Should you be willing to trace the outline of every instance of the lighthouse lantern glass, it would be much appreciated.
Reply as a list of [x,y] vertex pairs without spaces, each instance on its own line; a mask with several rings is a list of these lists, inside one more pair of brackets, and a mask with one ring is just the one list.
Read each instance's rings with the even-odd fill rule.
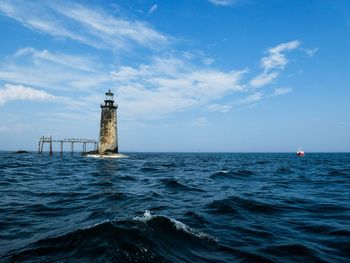
[[108,101],[113,101],[113,93],[109,90],[105,95],[105,100]]

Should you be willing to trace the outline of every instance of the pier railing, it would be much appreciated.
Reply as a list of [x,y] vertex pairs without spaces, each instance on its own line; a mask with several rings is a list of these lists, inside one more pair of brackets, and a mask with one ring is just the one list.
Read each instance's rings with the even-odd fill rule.
[[43,136],[39,139],[38,148],[38,154],[42,154],[43,152],[44,145],[46,142],[49,146],[49,154],[52,155],[53,153],[53,143],[59,143],[60,145],[60,152],[61,156],[63,152],[63,147],[64,143],[67,143],[71,145],[71,153],[74,153],[74,144],[82,144],[82,152],[85,153],[87,152],[87,144],[93,144],[94,150],[98,150],[97,149],[98,144],[96,140],[77,138],[73,138],[57,139],[53,139],[52,136],[48,137]]

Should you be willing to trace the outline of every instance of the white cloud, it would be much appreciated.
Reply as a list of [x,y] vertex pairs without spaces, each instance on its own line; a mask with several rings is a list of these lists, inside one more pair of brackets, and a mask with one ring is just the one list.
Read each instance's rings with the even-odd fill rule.
[[[70,55],[43,50],[38,50],[29,47],[18,50],[13,56],[7,57],[0,65],[0,80],[38,88],[45,90],[53,90],[57,95],[55,101],[60,103],[63,114],[68,110],[83,114],[91,111],[91,105],[98,105],[103,99],[103,93],[107,87],[116,91],[117,101],[120,105],[120,111],[122,118],[132,121],[147,119],[161,118],[175,112],[187,110],[193,107],[204,107],[210,111],[224,113],[230,111],[233,106],[254,103],[266,97],[261,93],[253,93],[241,100],[223,104],[217,104],[213,102],[238,92],[253,92],[241,81],[247,70],[223,71],[212,68],[202,64],[195,63],[190,59],[180,56],[170,55],[154,57],[150,62],[138,66],[122,65],[112,70],[107,66],[99,63],[98,59],[87,56]],[[278,71],[270,71],[250,81],[251,86],[262,86],[278,76]],[[277,90],[275,95],[280,94],[284,90]],[[200,62],[202,56],[198,55]]]
[[[63,21],[61,21],[53,15],[49,7],[44,3],[37,3],[28,1],[24,2],[12,1],[5,1],[0,2],[0,12],[9,17],[19,22],[25,26],[29,28],[43,32],[56,37],[62,37],[86,43],[89,43],[88,39],[78,34],[72,30],[67,29],[63,23]],[[28,10],[32,10],[29,13]]]
[[275,91],[274,92],[271,96],[277,96],[286,94],[292,92],[292,89],[290,88],[277,88],[273,90]]
[[125,109],[125,114],[135,116],[147,116],[152,118],[156,118],[172,112],[181,111],[196,106],[208,103],[213,100],[221,98],[233,92],[242,91],[243,89],[239,82],[245,71],[239,71],[223,72],[215,70],[205,70],[200,68],[196,68],[192,65],[175,58],[158,58],[148,65],[142,65],[138,68],[126,67],[122,67],[110,74],[114,77],[115,84],[118,88],[118,94],[119,100]]
[[207,109],[210,111],[215,112],[219,112],[226,113],[230,111],[232,107],[231,105],[224,105],[216,104],[212,104],[207,107]]
[[260,92],[256,92],[252,94],[248,95],[243,98],[237,100],[232,103],[233,107],[237,107],[249,105],[253,105],[262,100],[277,96],[279,96],[292,92],[292,89],[290,88],[277,88],[275,89],[274,89],[272,94],[268,95],[264,95],[264,93]]
[[268,55],[262,58],[261,61],[261,67],[266,71],[274,69],[283,69],[284,67],[288,62],[287,58],[285,56],[285,52],[295,49],[300,46],[300,42],[298,40],[294,40],[289,42],[280,44],[268,50]]
[[211,57],[209,57],[206,55],[201,51],[195,50],[197,51],[190,51],[192,52],[186,51],[182,52],[182,57],[187,60],[192,61],[199,61],[197,62],[202,63],[207,66],[208,66],[212,65],[215,61],[216,60]]
[[245,98],[239,100],[237,103],[239,105],[252,104],[257,102],[263,99],[263,93],[259,92],[255,92],[257,93],[254,93],[245,97]]
[[250,85],[254,87],[259,87],[264,86],[270,83],[276,78],[279,76],[278,72],[265,73],[265,72],[257,76],[250,81]]
[[142,65],[137,69],[133,68],[129,66],[120,66],[118,70],[116,71],[111,72],[111,76],[118,81],[124,82],[122,81],[128,81],[136,79],[138,77],[148,74],[148,66]]
[[22,132],[30,130],[32,127],[29,125],[12,121],[9,122],[11,123],[7,123],[5,124],[3,120],[1,123],[0,129],[0,133],[9,134],[13,135],[13,133],[22,133]]
[[216,61],[212,58],[206,57],[202,59],[204,60],[203,61],[205,65],[210,65]]
[[158,8],[158,5],[156,4],[154,4],[150,9],[148,12],[148,15],[150,15],[154,13]]
[[30,47],[20,49],[15,53],[14,58],[22,58],[27,56],[31,56],[35,60],[43,60],[54,63],[63,65],[64,66],[79,70],[88,71],[95,71],[98,64],[94,58],[90,57],[79,56],[73,55],[68,55],[60,53],[53,53],[47,50],[40,51]]
[[152,47],[164,44],[168,42],[168,37],[158,32],[145,23],[138,21],[133,21],[118,17],[112,15],[103,10],[89,8],[78,4],[72,4],[68,2],[47,1],[43,2],[31,1],[2,1],[0,4],[0,12],[7,16],[16,20],[25,26],[55,37],[61,37],[70,39],[98,48],[105,48],[115,50],[119,48],[129,49],[132,44],[135,44],[147,47]]
[[7,103],[7,102],[19,100],[26,101],[49,101],[55,99],[55,96],[52,95],[42,90],[39,90],[28,87],[26,87],[22,85],[15,85],[6,83],[0,90],[0,105]]
[[309,57],[313,57],[316,53],[317,51],[318,53],[319,48],[308,48],[310,49],[306,48],[302,50],[306,51],[305,52]]
[[156,58],[148,65],[142,65],[137,68],[127,67],[121,67],[117,70],[111,73],[118,88],[119,99],[125,110],[125,115],[132,115],[147,116],[152,118],[156,118],[168,113],[178,111],[205,104],[209,102],[223,97],[233,92],[243,91],[243,87],[240,85],[240,81],[245,71],[239,71],[223,72],[218,70],[198,68],[177,58],[166,57],[164,58]]
[[235,0],[208,0],[215,5],[224,6],[228,6],[232,5],[238,1]]
[[282,43],[274,47],[270,48],[267,52],[268,54],[261,59],[260,64],[261,68],[264,71],[255,77],[249,82],[252,87],[261,87],[269,84],[275,79],[279,76],[280,71],[284,69],[284,67],[288,64],[288,60],[286,56],[286,52],[293,50],[299,47],[300,43],[298,40],[296,40],[285,43]]
[[274,69],[283,69],[284,67],[288,62],[287,58],[285,56],[285,52],[295,49],[300,46],[300,42],[296,40],[285,43],[280,44],[268,50],[268,55],[262,58],[261,63],[261,67],[266,71],[267,71]]
[[104,66],[99,63],[96,59],[88,56],[69,55],[61,53],[55,53],[45,50],[40,51],[30,47],[19,49],[15,54],[0,62],[0,79],[7,82],[39,87],[46,89],[65,91],[70,91],[73,89],[84,90],[93,89],[104,83],[108,82],[111,78],[105,71]]
[[[122,106],[123,115],[129,119],[152,118],[159,118],[167,114],[206,104],[232,93],[242,91],[245,87],[239,83],[246,70],[225,72],[197,65],[182,59],[169,56],[163,57],[155,57],[150,63],[134,67],[123,65],[112,71],[107,67],[99,64],[94,58],[82,56],[75,56],[58,53],[53,53],[47,50],[37,50],[29,47],[18,50],[13,56],[8,57],[0,65],[0,80],[39,88],[45,90],[53,90],[60,97],[59,102],[64,104],[66,108],[77,110],[87,109],[91,104],[98,104],[102,101],[103,93],[107,87],[113,89],[117,88],[118,100]],[[229,109],[226,107],[216,111],[224,112]]]
[[191,123],[192,126],[199,126],[199,127],[208,125],[209,124],[208,120],[204,117],[200,117],[198,118],[192,122]]

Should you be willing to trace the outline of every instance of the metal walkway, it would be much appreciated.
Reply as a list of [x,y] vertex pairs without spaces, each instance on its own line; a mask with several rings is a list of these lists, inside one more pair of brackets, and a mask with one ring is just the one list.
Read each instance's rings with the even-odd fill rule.
[[52,136],[48,137],[46,137],[42,136],[39,140],[38,147],[38,154],[42,154],[43,152],[44,144],[47,143],[49,144],[49,154],[52,155],[53,153],[53,143],[60,143],[60,153],[62,156],[63,150],[63,144],[66,143],[70,143],[71,145],[71,153],[74,153],[74,144],[78,143],[82,144],[83,147],[82,152],[85,153],[87,152],[87,144],[93,144],[94,146],[94,150],[98,150],[97,149],[98,142],[96,140],[86,139],[77,138],[57,139],[52,139]]

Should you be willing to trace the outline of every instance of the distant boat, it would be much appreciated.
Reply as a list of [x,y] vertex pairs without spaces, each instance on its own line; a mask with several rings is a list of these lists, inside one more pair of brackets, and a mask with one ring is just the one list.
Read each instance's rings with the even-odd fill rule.
[[296,156],[304,156],[305,155],[304,151],[300,148],[299,148],[296,154],[298,155]]

